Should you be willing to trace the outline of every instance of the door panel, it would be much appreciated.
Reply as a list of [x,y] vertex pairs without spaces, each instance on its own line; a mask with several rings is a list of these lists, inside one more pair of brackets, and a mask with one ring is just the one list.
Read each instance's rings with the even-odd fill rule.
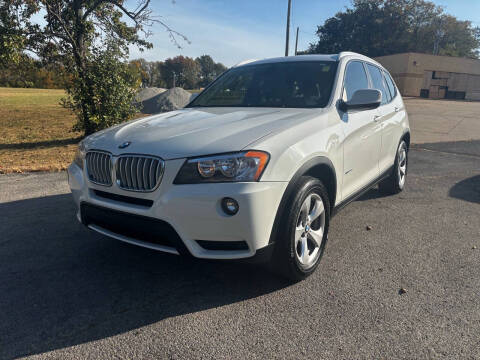
[[371,80],[371,84],[373,88],[381,91],[382,95],[382,101],[381,105],[378,109],[379,115],[378,121],[381,131],[381,146],[379,152],[379,173],[381,174],[391,166],[390,161],[391,142],[393,137],[394,137],[396,117],[396,108],[393,100],[391,99],[396,96],[390,89],[389,83],[386,80],[384,71],[375,65],[367,64],[367,68]]
[[358,191],[379,176],[378,158],[381,146],[381,126],[377,119],[379,115],[378,109],[344,113],[342,117],[345,137],[344,144],[344,164],[343,187],[342,198],[344,199]]
[[383,116],[381,120],[382,128],[382,143],[379,164],[379,169],[381,173],[389,169],[394,163],[398,144],[403,131],[402,122],[406,114],[405,106],[389,74],[383,72],[385,83],[393,99],[391,102],[383,106]]
[[399,102],[398,99],[384,106],[385,110],[381,121],[382,129],[382,143],[379,164],[379,168],[380,172],[383,172],[390,168],[394,164],[397,148],[402,132],[402,120],[405,115],[405,108],[401,100]]
[[[379,113],[377,108],[372,110],[352,111],[341,113],[343,124],[344,138],[344,166],[342,200],[346,198],[358,191],[376,178],[379,174],[378,162],[381,145],[381,126],[378,120]],[[366,89],[370,87],[369,79],[363,62],[357,61],[353,61],[347,64],[345,73],[344,84],[343,100],[346,101],[350,100],[354,92],[361,89]]]

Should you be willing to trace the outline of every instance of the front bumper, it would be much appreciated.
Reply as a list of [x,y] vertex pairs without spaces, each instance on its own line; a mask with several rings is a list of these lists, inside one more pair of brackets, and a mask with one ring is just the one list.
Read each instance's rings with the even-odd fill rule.
[[[187,252],[197,258],[224,259],[234,259],[252,257],[260,249],[268,245],[273,225],[280,201],[287,186],[287,182],[227,183],[174,185],[173,180],[184,161],[183,159],[166,161],[164,174],[161,184],[155,191],[148,193],[137,193],[123,190],[114,185],[107,187],[90,183],[84,173],[76,164],[71,164],[68,169],[69,184],[78,210],[77,218],[92,229],[117,239],[157,250],[175,253]],[[81,204],[90,205],[112,211],[148,221],[152,220],[154,226],[156,221],[172,228],[181,243],[179,244],[174,241],[158,242],[145,241],[148,236],[144,234],[138,236],[130,231],[119,233],[114,228],[102,225],[101,221],[95,222],[91,214],[88,221],[82,215]],[[220,242],[228,242],[237,243],[244,242],[249,245],[240,249],[212,250],[200,245],[202,241],[211,243]],[[233,216],[226,215],[221,209],[220,200],[225,197],[234,198],[239,204],[239,212]],[[141,200],[133,203],[122,201],[122,196]],[[152,226],[152,232],[163,232],[160,227]],[[99,195],[99,191],[116,195],[107,197]],[[121,217],[112,222],[124,222]],[[132,226],[147,229],[147,225]]]

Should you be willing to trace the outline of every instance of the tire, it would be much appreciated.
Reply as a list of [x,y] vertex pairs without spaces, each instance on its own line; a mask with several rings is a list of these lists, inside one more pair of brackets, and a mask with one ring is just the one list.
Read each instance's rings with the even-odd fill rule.
[[299,179],[288,202],[289,206],[285,210],[276,233],[275,246],[272,262],[275,272],[294,281],[301,281],[313,273],[317,267],[322,257],[328,237],[330,214],[330,203],[328,193],[322,182],[315,178],[304,176]]
[[398,194],[404,189],[406,180],[408,164],[408,147],[405,141],[401,140],[397,149],[393,170],[390,176],[381,182],[379,184],[379,189],[382,193],[387,194]]

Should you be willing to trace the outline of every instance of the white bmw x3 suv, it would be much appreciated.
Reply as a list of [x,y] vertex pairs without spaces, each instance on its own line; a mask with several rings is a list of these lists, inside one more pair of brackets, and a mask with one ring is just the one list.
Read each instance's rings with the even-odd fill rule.
[[183,109],[131,121],[91,135],[81,142],[74,161],[68,169],[70,187],[78,210],[77,217],[87,227],[107,236],[151,249],[209,259],[235,259],[266,255],[278,271],[295,280],[303,279],[315,270],[324,252],[331,216],[348,203],[377,184],[385,193],[398,193],[404,188],[407,171],[407,157],[410,140],[409,122],[403,101],[389,73],[377,62],[359,54],[343,52],[337,55],[310,55],[269,59],[242,63],[224,73]]

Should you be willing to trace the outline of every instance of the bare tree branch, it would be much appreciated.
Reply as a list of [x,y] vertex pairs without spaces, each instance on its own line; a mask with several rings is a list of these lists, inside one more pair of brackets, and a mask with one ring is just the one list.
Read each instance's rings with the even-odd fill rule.
[[143,16],[145,11],[148,7],[150,3],[150,0],[144,0],[143,6],[141,6],[139,10],[138,8],[134,11],[130,11],[123,6],[119,1],[113,0],[104,0],[104,1],[112,4],[119,8],[126,15],[132,20],[134,21],[137,26],[141,24],[142,21],[148,20],[148,15],[147,17]]
[[169,37],[172,42],[177,48],[182,49],[181,45],[177,42],[176,36],[181,37],[186,43],[191,44],[190,40],[184,35],[174,30],[167,24],[163,21],[158,19],[152,18],[149,21],[158,23],[164,27],[168,33]]
[[163,21],[150,15],[152,12],[147,10],[151,0],[142,0],[134,11],[130,11],[125,7],[119,1],[115,0],[99,0],[93,5],[98,7],[97,3],[106,2],[111,4],[115,6],[121,10],[124,14],[132,20],[135,24],[145,35],[147,37],[152,33],[143,29],[143,25],[150,25],[153,23],[157,23],[163,26],[167,32],[169,37],[171,41],[177,48],[181,49],[182,47],[176,38],[179,37],[189,44],[191,43],[189,39],[184,35],[179,32],[174,30],[167,24]]

